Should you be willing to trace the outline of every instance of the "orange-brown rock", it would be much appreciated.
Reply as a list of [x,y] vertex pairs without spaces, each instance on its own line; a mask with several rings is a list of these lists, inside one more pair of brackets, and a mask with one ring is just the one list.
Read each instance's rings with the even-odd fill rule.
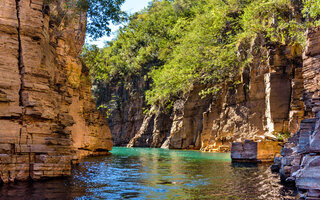
[[18,180],[37,179],[48,177],[65,176],[70,174],[71,163],[77,161],[81,156],[105,154],[112,148],[111,134],[104,116],[96,111],[95,103],[91,98],[91,85],[85,69],[78,58],[84,41],[86,17],[85,13],[80,13],[67,21],[58,17],[58,13],[64,11],[64,2],[60,0],[54,1],[50,6],[44,5],[42,0],[27,1],[23,0],[0,1],[0,130],[0,180],[6,182]]

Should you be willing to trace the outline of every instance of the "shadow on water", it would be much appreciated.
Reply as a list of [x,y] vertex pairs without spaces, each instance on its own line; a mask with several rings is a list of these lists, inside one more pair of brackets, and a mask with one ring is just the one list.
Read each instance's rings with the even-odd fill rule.
[[248,168],[256,168],[258,167],[258,163],[248,162],[232,162],[232,167],[237,168],[241,167]]
[[0,199],[3,200],[28,200],[33,199],[31,200],[44,199],[70,199],[67,192],[66,185],[68,184],[68,180],[65,178],[64,178],[55,179],[43,181],[35,182],[29,181],[31,182],[22,182],[6,184],[0,186]]
[[264,199],[295,199],[297,194],[295,189],[286,187],[280,184],[278,174],[272,174],[269,168],[269,164],[256,164],[232,163],[230,159],[230,154],[226,153],[203,153],[196,151],[183,151],[156,149],[128,148],[115,147],[112,152],[114,154],[106,157],[89,158],[74,168],[70,177],[64,179],[46,180],[48,181],[25,183],[17,183],[0,186],[0,199],[80,199],[198,199]]

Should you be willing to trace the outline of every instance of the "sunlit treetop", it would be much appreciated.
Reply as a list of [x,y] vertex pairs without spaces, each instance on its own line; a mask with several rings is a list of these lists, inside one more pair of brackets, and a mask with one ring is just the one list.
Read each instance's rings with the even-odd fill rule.
[[111,31],[110,27],[110,23],[116,24],[124,21],[127,17],[126,13],[121,10],[121,6],[126,0],[67,0],[63,1],[59,0],[44,0],[44,4],[50,5],[51,3],[55,3],[58,5],[62,6],[64,12],[60,11],[58,14],[61,19],[68,19],[64,16],[69,15],[76,14],[80,12],[86,12],[88,20],[87,23],[87,35],[93,39],[96,39],[105,35],[110,35]]
[[[116,81],[129,86],[133,85],[129,80],[137,80],[136,76],[150,80],[150,89],[144,91],[146,99],[149,105],[162,104],[180,97],[198,84],[206,87],[202,93],[204,95],[214,95],[222,84],[226,82],[233,82],[238,75],[249,66],[256,49],[263,48],[259,46],[251,50],[251,46],[257,37],[263,36],[265,42],[258,45],[270,44],[298,46],[300,50],[306,45],[305,31],[309,28],[314,26],[319,19],[320,9],[320,0],[306,0],[300,1],[282,0],[169,0],[154,0],[148,8],[130,17],[129,23],[119,30],[118,37],[102,50],[95,47],[86,47],[82,57],[90,70],[91,74],[96,81],[112,83]],[[260,62],[266,62],[263,57]]]
[[97,38],[101,37],[105,35],[110,35],[111,30],[109,26],[111,21],[113,23],[117,23],[121,22],[126,19],[126,14],[122,11],[121,10],[121,5],[126,1],[124,0],[81,0],[80,3],[82,3],[83,8],[87,10],[88,18],[89,19],[87,23],[87,32],[91,38]]

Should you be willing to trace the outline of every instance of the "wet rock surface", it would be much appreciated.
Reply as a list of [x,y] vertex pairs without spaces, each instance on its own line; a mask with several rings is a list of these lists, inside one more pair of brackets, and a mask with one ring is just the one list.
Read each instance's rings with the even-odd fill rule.
[[78,58],[84,41],[86,17],[85,12],[67,22],[62,20],[58,24],[57,13],[62,11],[64,1],[60,0],[54,1],[49,7],[44,5],[42,0],[26,1],[8,0],[0,2],[0,84],[0,182],[7,182],[19,180],[36,179],[70,175],[71,163],[86,155],[105,154],[112,148],[112,143],[110,131],[104,116],[96,112],[95,103],[91,98],[91,84],[87,77],[86,70]]

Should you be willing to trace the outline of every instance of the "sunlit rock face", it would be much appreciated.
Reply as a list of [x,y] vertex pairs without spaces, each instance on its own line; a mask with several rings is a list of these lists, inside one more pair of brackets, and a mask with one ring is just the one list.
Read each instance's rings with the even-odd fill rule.
[[320,27],[318,27],[307,31],[307,48],[304,54],[303,61],[303,71],[304,84],[303,97],[305,108],[305,120],[302,121],[299,131],[291,138],[288,141],[281,150],[281,166],[280,173],[282,181],[291,182],[295,181],[296,185],[301,191],[302,194],[310,199],[315,199],[320,198],[320,151],[320,92],[320,32]]
[[[243,142],[248,139],[260,142],[271,140],[276,140],[274,133],[292,132],[296,131],[304,115],[301,89],[303,85],[301,73],[302,65],[302,57],[300,48],[292,46],[283,46],[275,44],[266,44],[265,40],[262,36],[258,36],[253,42],[249,48],[253,53],[253,62],[231,83],[225,83],[217,93],[212,97],[204,98],[198,95],[202,88],[196,87],[183,99],[176,102],[173,114],[173,122],[169,136],[164,145],[170,148],[199,149],[206,151],[230,151],[232,142]],[[279,152],[279,148],[275,148],[276,150],[272,153],[273,157]],[[239,54],[241,54],[241,45],[239,48]],[[184,112],[176,112],[181,109]],[[248,47],[242,49],[247,51]],[[189,129],[191,133],[186,133]]]
[[294,46],[285,46],[266,42],[262,36],[258,36],[249,47],[239,47],[239,56],[250,49],[253,55],[252,62],[235,80],[239,84],[226,84],[224,88],[219,93],[217,98],[213,101],[208,110],[204,115],[203,131],[201,135],[202,146],[201,149],[211,151],[218,151],[226,146],[231,146],[232,142],[244,142],[244,140],[253,140],[257,142],[261,142],[271,140],[276,140],[274,133],[295,132],[304,116],[302,96],[303,79],[301,75],[302,65],[302,57],[301,48]]
[[37,179],[45,177],[52,177],[70,175],[71,163],[86,155],[104,154],[112,148],[112,143],[110,131],[104,116],[96,111],[95,103],[91,98],[91,85],[85,69],[78,58],[84,41],[85,31],[86,15],[82,13],[66,20],[57,18],[59,12],[64,12],[64,2],[60,0],[55,1],[49,6],[44,6],[42,0],[25,1],[21,0],[8,0],[0,2],[0,127],[0,181],[6,182],[18,180]]

